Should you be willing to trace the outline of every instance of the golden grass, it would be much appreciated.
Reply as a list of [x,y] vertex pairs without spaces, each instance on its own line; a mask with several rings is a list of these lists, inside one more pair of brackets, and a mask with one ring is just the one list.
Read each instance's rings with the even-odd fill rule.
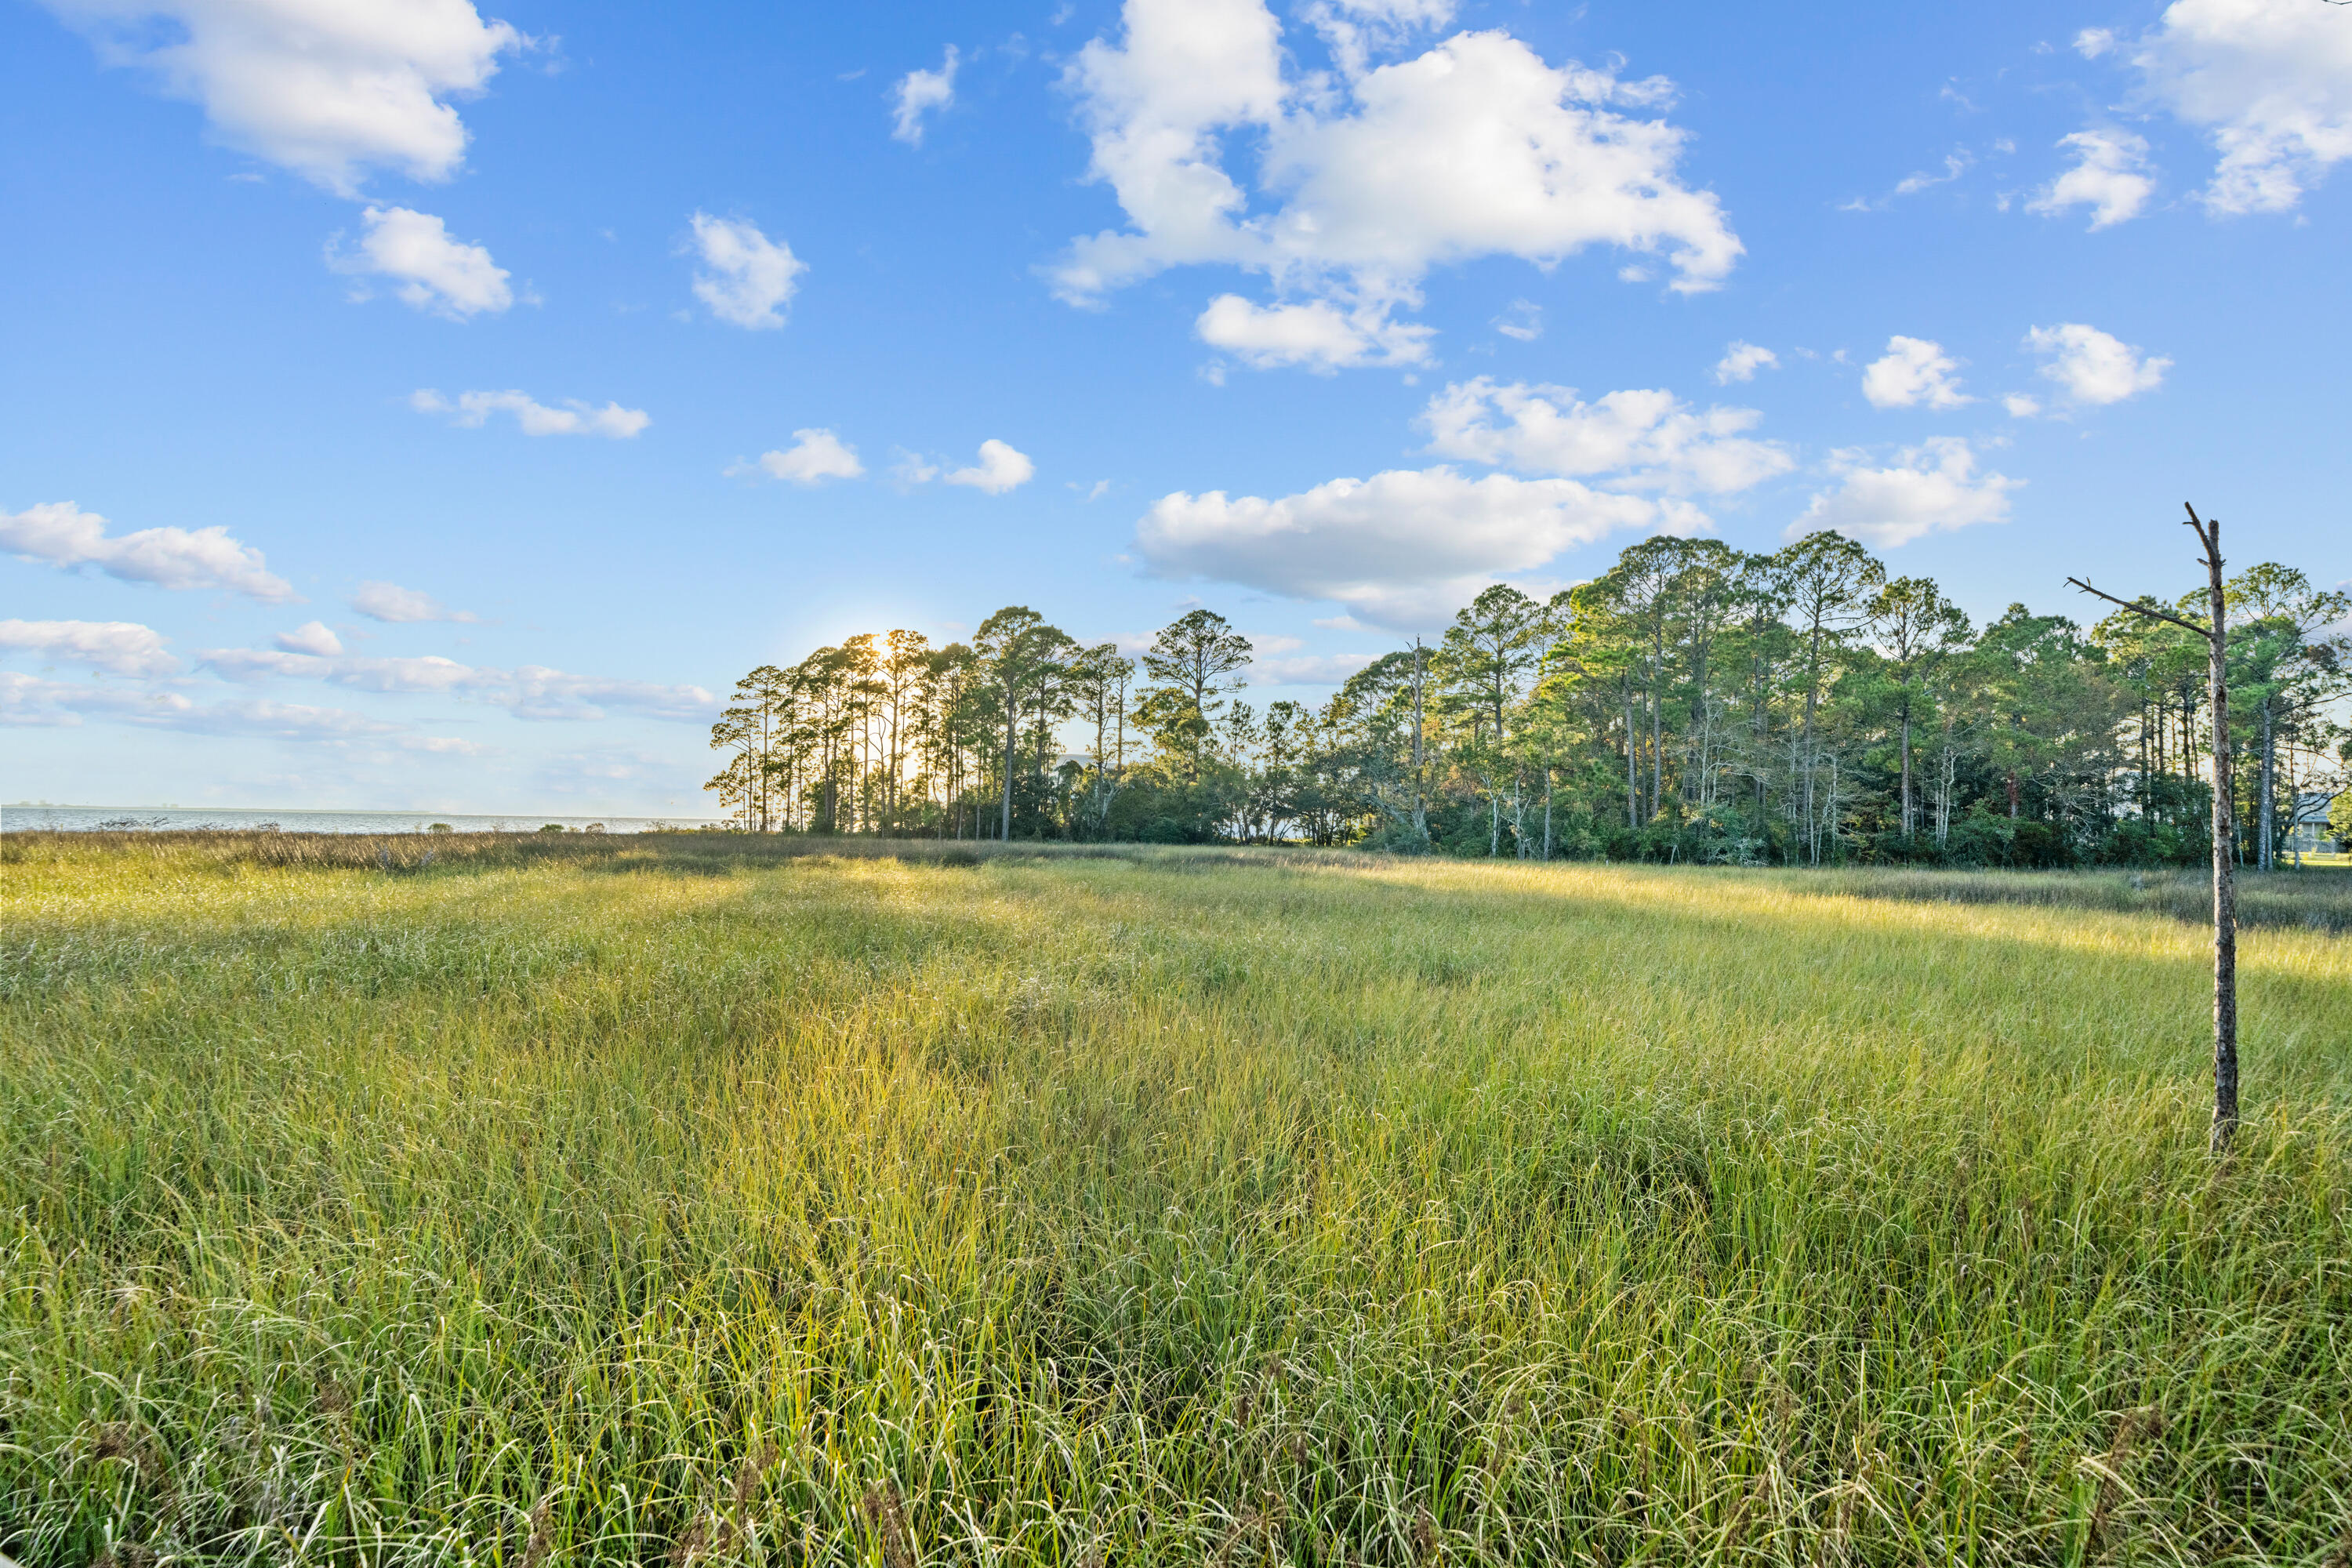
[[2248,1132],[2226,1164],[2205,1157],[2204,938],[2193,923],[2140,910],[1899,897],[1855,877],[1177,852],[982,859],[811,857],[703,839],[542,848],[444,843],[430,868],[353,846],[158,838],[136,844],[18,840],[0,859],[0,1549],[26,1563],[522,1563],[2324,1562],[2352,1542],[2351,942],[2293,924],[2246,933]]

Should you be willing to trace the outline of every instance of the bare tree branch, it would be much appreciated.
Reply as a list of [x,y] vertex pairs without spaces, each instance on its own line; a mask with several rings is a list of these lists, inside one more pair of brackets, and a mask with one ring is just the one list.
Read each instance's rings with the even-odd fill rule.
[[2069,577],[2066,583],[2090,595],[2104,599],[2126,610],[2149,618],[2162,620],[2182,627],[2200,637],[2210,637],[2210,629],[2180,616],[2161,610],[2141,602],[2127,601],[2097,589],[2084,580]]
[[[2069,576],[2066,582],[2083,591],[2145,617],[2165,621],[2208,638],[2211,636],[2210,627],[2138,601],[2127,601],[2095,588],[2085,580]],[[2210,558],[2218,552],[2218,532],[2199,518],[2191,503],[2183,503],[2189,514],[2186,525],[2191,527]],[[2352,0],[2329,0],[2329,3],[2352,5]]]

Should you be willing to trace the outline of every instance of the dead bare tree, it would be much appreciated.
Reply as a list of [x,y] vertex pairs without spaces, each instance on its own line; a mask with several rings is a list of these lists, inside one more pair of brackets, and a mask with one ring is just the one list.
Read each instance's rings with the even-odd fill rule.
[[2179,626],[2205,640],[2210,653],[2209,681],[2212,731],[2212,805],[2214,1003],[2214,1096],[2210,1147],[2217,1154],[2226,1152],[2239,1122],[2234,884],[2234,815],[2229,739],[2226,605],[2218,520],[2200,520],[2190,504],[2187,521],[2200,540],[2209,580],[2209,622],[2203,626],[2144,601],[2127,601],[2094,588],[2086,580],[2069,577],[2070,584],[2142,617]]

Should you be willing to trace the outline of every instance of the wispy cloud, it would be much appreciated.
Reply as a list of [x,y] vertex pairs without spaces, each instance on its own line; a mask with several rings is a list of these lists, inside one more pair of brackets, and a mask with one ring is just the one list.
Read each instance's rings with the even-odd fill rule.
[[534,664],[505,668],[469,666],[443,657],[325,657],[275,649],[226,648],[202,652],[198,662],[226,679],[251,682],[278,679],[316,680],[351,689],[389,694],[441,694],[487,701],[527,720],[594,721],[615,708],[661,719],[695,720],[706,719],[716,707],[710,693],[700,687],[582,676]]
[[943,111],[954,103],[954,79],[961,61],[956,46],[946,47],[942,66],[937,70],[915,69],[896,83],[893,138],[918,147],[922,141],[925,114]]
[[633,439],[651,423],[649,414],[609,402],[601,408],[578,400],[566,400],[562,407],[543,405],[521,391],[467,391],[450,400],[436,390],[423,389],[410,395],[409,405],[419,413],[447,416],[455,426],[479,428],[497,412],[512,414],[523,434],[535,437],[560,435],[593,436],[614,439]]
[[[415,624],[438,622],[476,623],[480,618],[469,612],[447,608],[429,595],[388,582],[372,581],[362,583],[348,602],[352,610],[369,618],[390,624]],[[290,651],[319,651],[299,649]]]

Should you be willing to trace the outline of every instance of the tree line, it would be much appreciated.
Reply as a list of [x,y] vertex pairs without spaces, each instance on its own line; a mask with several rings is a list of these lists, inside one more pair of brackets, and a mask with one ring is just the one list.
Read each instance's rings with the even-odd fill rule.
[[2352,647],[2339,632],[2352,600],[2272,563],[2231,578],[2226,733],[2211,731],[2204,642],[2176,626],[2121,610],[2090,626],[2018,605],[1978,626],[1927,578],[1894,576],[1856,541],[1823,531],[1760,555],[1706,539],[1655,537],[1631,546],[1602,575],[1542,601],[1499,583],[1462,608],[1436,641],[1396,647],[1359,669],[1322,705],[1244,700],[1253,646],[1213,611],[1190,610],[1131,659],[1113,643],[1084,644],[1023,605],[998,610],[970,640],[936,647],[914,630],[867,634],[743,677],[711,738],[726,763],[709,785],[746,831],[1001,839],[1292,842],[1520,858],[1591,858],[1743,864],[1878,861],[2023,866],[2195,863],[2213,840],[2208,768],[2217,742],[2233,778],[2246,863],[2273,864],[2299,793],[2333,786],[2347,759],[2341,700],[2352,688]]

